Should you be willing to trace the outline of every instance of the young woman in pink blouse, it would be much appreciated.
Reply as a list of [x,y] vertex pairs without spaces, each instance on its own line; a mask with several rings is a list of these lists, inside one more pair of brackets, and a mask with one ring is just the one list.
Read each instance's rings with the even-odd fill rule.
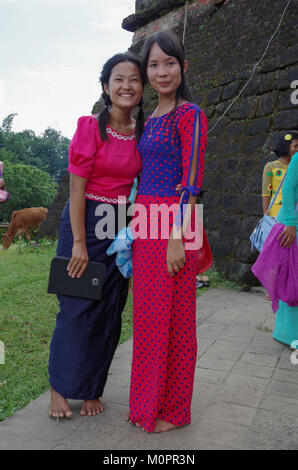
[[[102,296],[99,301],[63,296],[59,296],[60,308],[50,347],[49,376],[51,387],[51,397],[50,416],[71,418],[72,414],[67,398],[84,400],[79,414],[93,416],[103,411],[103,406],[100,400],[104,389],[110,364],[119,340],[121,329],[121,314],[126,302],[128,290],[128,280],[123,277],[115,263],[115,256],[109,256],[105,253],[112,242],[112,238],[99,239],[95,232],[96,226],[107,214],[99,215],[101,204],[111,204],[113,215],[108,212],[108,225],[115,228],[115,235],[121,228],[118,224],[118,212],[122,203],[127,205],[134,179],[139,175],[141,168],[141,159],[137,149],[137,143],[143,128],[142,96],[143,88],[139,61],[130,53],[115,55],[104,65],[100,79],[103,91],[102,96],[106,107],[99,116],[84,116],[79,118],[76,131],[70,145],[69,156],[70,188],[70,198],[65,207],[61,217],[57,255],[71,258],[68,267],[69,275],[73,277],[81,277],[89,260],[104,263],[107,268]],[[131,115],[131,110],[137,106],[141,106],[136,122]]]

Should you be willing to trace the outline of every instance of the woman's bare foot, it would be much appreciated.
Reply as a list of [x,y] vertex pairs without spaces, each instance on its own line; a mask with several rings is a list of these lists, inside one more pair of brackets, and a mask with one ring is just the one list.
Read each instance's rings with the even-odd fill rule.
[[86,400],[83,402],[80,414],[82,416],[88,415],[89,416],[94,416],[104,411],[104,408],[99,398],[98,399],[92,400]]
[[140,428],[141,427],[143,426],[139,423],[138,422],[134,423],[132,421],[130,418],[130,412],[128,411],[125,416],[126,422],[127,420],[130,424],[135,425],[135,426]]
[[153,432],[155,433],[166,432],[171,430],[177,428],[177,426],[173,424],[160,419],[157,419],[155,427]]
[[72,412],[70,407],[66,399],[61,395],[53,389],[51,389],[51,403],[50,408],[49,415],[54,418],[64,418],[62,417],[71,418],[72,416]]

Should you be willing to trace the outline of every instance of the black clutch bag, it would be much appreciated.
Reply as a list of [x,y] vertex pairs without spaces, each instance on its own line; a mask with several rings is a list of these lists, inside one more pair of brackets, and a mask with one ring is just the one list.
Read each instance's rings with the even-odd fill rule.
[[71,258],[56,256],[51,263],[48,287],[47,293],[58,294],[68,296],[99,300],[100,299],[104,282],[106,267],[103,263],[89,262],[83,274],[80,278],[74,278],[70,277],[67,270],[67,266]]

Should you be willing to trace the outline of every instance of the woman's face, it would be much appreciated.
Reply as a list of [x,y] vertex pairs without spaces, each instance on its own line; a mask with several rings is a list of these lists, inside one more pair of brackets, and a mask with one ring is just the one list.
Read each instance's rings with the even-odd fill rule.
[[114,66],[111,73],[110,79],[108,84],[104,84],[105,91],[110,97],[112,104],[120,108],[131,109],[138,105],[142,97],[143,91],[143,87],[140,70],[134,63],[128,61],[126,62],[122,62]]
[[180,64],[176,58],[168,55],[161,49],[157,43],[154,43],[150,50],[147,67],[147,76],[150,83],[154,90],[161,95],[175,95],[178,88],[182,80]]
[[289,152],[289,153],[291,157],[297,152],[298,152],[298,139],[294,139],[291,143],[290,145]]

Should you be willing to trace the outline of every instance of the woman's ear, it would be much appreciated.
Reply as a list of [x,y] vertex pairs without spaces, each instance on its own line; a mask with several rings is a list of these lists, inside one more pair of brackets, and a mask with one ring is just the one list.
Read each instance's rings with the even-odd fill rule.
[[108,85],[105,83],[102,85],[104,86],[104,90],[107,95],[109,95],[108,89]]
[[188,62],[186,59],[184,62],[184,72],[185,74],[188,68]]

